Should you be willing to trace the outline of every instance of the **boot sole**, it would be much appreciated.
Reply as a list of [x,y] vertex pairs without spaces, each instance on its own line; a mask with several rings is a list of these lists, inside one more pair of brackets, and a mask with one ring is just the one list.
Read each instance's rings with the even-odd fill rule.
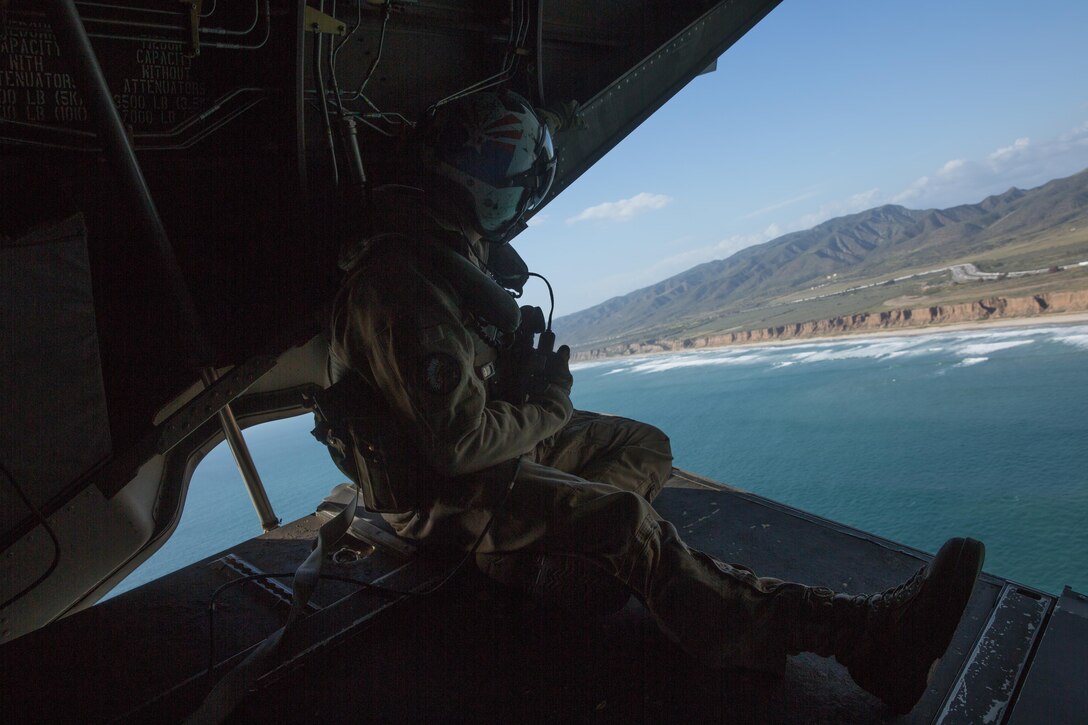
[[[899,658],[896,678],[879,679],[880,668],[859,668],[859,673],[866,682],[858,681],[863,687],[879,697],[900,715],[909,712],[923,695],[938,664],[948,647],[966,608],[985,558],[985,548],[981,541],[957,538],[947,541],[929,566],[926,587],[946,594],[941,600],[933,602],[929,612],[913,612],[906,616],[921,617],[934,628],[927,634],[908,627],[904,633],[906,639],[884,655]],[[871,680],[863,674],[870,672],[876,676]]]

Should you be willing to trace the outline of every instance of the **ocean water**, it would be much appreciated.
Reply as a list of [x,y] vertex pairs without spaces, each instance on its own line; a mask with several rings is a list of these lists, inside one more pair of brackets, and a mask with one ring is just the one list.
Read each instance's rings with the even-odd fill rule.
[[[935,551],[948,536],[973,536],[987,543],[986,570],[1055,594],[1065,585],[1088,593],[1088,325],[994,329],[758,347],[725,348],[574,365],[576,407],[652,422],[670,435],[679,467],[924,550]],[[116,591],[126,590],[261,532],[228,450],[220,445],[196,470],[181,524],[173,538]],[[309,512],[342,476],[330,462],[324,448],[309,436],[309,416],[249,428],[245,433],[278,515],[286,522]]]

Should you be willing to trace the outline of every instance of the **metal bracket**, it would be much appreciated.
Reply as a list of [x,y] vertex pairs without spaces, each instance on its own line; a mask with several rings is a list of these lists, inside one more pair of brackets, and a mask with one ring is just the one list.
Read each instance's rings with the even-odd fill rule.
[[185,53],[186,57],[192,58],[200,55],[200,20],[203,0],[178,0],[182,4],[188,6],[189,11],[188,15],[189,23],[190,37],[189,50]]
[[349,534],[375,547],[393,551],[401,557],[410,558],[416,553],[416,547],[405,540],[391,534],[365,518],[357,515],[349,529]]
[[[232,571],[241,577],[252,576],[251,583],[260,591],[269,596],[274,603],[290,607],[292,602],[292,589],[278,580],[272,577],[255,565],[234,554],[230,553],[212,562],[212,566],[219,565]],[[306,603],[306,608],[311,614],[322,609],[311,601]]]
[[[406,539],[401,539],[370,519],[379,515],[369,512],[365,512],[361,507],[356,510],[356,515],[349,528],[348,534],[361,541],[387,552],[405,558],[413,558],[418,548]],[[316,515],[323,519],[330,519],[336,516],[354,495],[355,485],[348,483],[337,484],[332,491],[317,507]]]
[[304,9],[303,24],[304,30],[311,32],[344,36],[347,31],[346,24],[333,17],[321,12],[307,4]]
[[236,398],[240,396],[256,381],[275,366],[277,358],[273,356],[259,356],[235,367],[163,422],[159,428],[161,432],[156,445],[156,451],[162,455],[178,444],[187,436],[213,417]]

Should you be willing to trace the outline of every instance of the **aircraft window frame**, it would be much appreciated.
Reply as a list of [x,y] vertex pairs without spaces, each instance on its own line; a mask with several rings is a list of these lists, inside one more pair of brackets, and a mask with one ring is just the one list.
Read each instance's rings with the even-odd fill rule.
[[[163,476],[163,494],[176,490],[177,502],[161,500],[157,509],[173,511],[169,522],[161,522],[148,544],[157,549],[123,578],[100,602],[134,589],[262,534],[262,527],[232,453],[217,420],[212,420],[208,436],[193,435],[192,439],[201,442],[179,452],[181,465],[175,465],[168,459]],[[313,513],[321,500],[347,478],[334,465],[323,445],[311,436],[312,418],[306,408],[296,405],[291,408],[238,414],[238,420],[252,457],[281,526]],[[290,472],[280,467],[292,457],[298,463]],[[181,486],[171,487],[171,480],[179,477]],[[216,507],[216,502],[229,507],[225,510]],[[205,530],[210,526],[216,527],[212,533]],[[292,484],[301,488],[292,492]],[[243,399],[242,408],[249,409]]]

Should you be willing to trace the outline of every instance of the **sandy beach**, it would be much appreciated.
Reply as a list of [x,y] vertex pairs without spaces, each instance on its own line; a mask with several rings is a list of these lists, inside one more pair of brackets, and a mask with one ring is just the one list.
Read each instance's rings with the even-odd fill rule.
[[804,337],[794,337],[782,340],[770,340],[735,343],[691,349],[649,351],[631,355],[608,355],[585,359],[578,358],[576,352],[571,366],[591,364],[608,360],[634,359],[653,356],[700,352],[728,348],[758,348],[800,345],[861,339],[908,337],[962,331],[988,330],[1006,328],[1039,327],[1088,323],[1088,312],[1073,312],[1017,318],[1005,318],[877,330],[868,330],[830,335],[815,335]]

